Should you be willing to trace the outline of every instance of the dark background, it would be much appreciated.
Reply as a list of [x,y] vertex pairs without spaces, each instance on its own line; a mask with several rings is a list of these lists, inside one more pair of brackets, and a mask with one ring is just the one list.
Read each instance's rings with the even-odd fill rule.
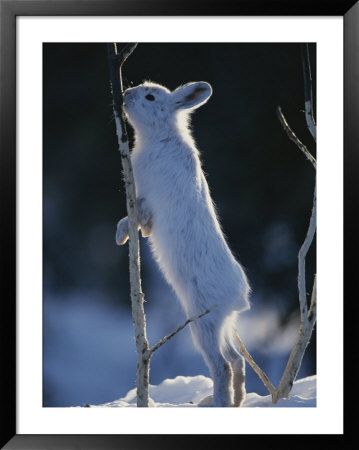
[[[239,333],[253,355],[275,384],[280,380],[292,342],[288,330],[298,323],[297,254],[307,232],[313,199],[314,169],[297,147],[289,140],[276,116],[276,107],[280,105],[290,125],[311,152],[315,155],[315,146],[305,122],[303,81],[300,44],[155,44],[140,44],[124,66],[125,83],[136,85],[147,79],[163,84],[173,91],[181,83],[204,80],[213,86],[213,96],[192,117],[193,134],[202,155],[203,166],[229,245],[245,268],[252,287],[252,312],[243,314],[244,332]],[[44,406],[65,406],[107,402],[123,396],[135,386],[135,352],[130,308],[127,246],[116,247],[114,239],[117,221],[126,214],[122,169],[112,110],[106,44],[43,44],[43,148],[44,328]],[[174,329],[184,318],[176,300],[158,272],[145,240],[141,239],[143,288],[147,299],[148,333],[151,343]],[[150,383],[157,384],[166,378],[178,375],[209,374],[199,354],[193,351],[188,329],[157,351],[151,362]],[[315,336],[312,337],[299,377],[316,373]],[[311,292],[315,268],[315,243],[307,257],[307,292]],[[265,395],[267,391],[249,367],[246,390]],[[316,74],[315,44],[310,44],[314,97]],[[246,314],[250,326],[245,326]]]

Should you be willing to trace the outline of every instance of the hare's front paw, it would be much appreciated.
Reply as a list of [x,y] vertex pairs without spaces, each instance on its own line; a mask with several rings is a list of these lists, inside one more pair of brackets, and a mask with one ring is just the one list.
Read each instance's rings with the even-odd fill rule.
[[142,237],[146,237],[150,236],[152,228],[152,214],[148,206],[147,201],[143,198],[139,198],[138,197],[137,202],[139,217],[139,222],[141,227]]
[[129,237],[128,232],[128,218],[126,217],[119,221],[117,225],[116,236],[116,244],[118,245],[122,245],[126,243]]

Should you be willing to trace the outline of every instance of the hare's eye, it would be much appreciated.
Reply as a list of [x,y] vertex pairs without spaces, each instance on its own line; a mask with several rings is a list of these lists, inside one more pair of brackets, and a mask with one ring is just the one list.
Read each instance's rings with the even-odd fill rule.
[[155,97],[151,94],[149,94],[145,96],[146,99],[150,101],[154,101],[155,99]]

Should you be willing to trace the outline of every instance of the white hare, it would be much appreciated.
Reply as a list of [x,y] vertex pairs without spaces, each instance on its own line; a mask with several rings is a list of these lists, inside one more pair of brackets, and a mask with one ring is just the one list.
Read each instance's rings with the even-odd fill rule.
[[[135,144],[131,157],[135,179],[139,213],[138,222],[143,236],[149,236],[152,251],[166,279],[175,291],[188,317],[199,314],[212,306],[217,305],[211,312],[190,324],[193,341],[202,354],[210,372],[214,384],[213,399],[204,399],[203,404],[210,403],[214,406],[240,406],[244,400],[245,392],[244,382],[245,372],[244,360],[235,346],[233,336],[234,321],[238,313],[249,308],[248,295],[250,290],[245,273],[230,251],[220,227],[199,158],[199,153],[188,128],[189,113],[206,102],[213,92],[211,86],[205,82],[193,82],[179,87],[172,92],[158,84],[146,82],[138,86],[127,89],[124,94],[124,108],[128,119],[135,131]],[[117,224],[116,241],[119,246],[128,240],[128,221],[126,216]]]

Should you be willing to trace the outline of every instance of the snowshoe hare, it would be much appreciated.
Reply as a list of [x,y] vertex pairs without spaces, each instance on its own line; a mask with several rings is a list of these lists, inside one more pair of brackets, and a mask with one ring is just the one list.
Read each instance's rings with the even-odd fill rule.
[[[175,291],[188,318],[199,314],[212,306],[217,305],[211,312],[191,323],[190,327],[194,343],[201,353],[209,369],[214,385],[213,399],[205,399],[202,404],[216,406],[241,406],[245,395],[245,362],[234,342],[234,324],[237,313],[249,308],[248,296],[250,289],[244,271],[232,254],[223,235],[205,177],[201,167],[199,152],[189,131],[188,124],[190,113],[208,100],[212,93],[212,87],[206,82],[192,82],[179,87],[172,92],[163,86],[150,82],[128,89],[124,92],[124,108],[128,119],[135,131],[135,144],[131,157],[135,179],[139,213],[138,222],[143,236],[149,236],[152,251],[166,279]],[[117,224],[116,241],[119,246],[128,240],[128,221],[126,216]]]

